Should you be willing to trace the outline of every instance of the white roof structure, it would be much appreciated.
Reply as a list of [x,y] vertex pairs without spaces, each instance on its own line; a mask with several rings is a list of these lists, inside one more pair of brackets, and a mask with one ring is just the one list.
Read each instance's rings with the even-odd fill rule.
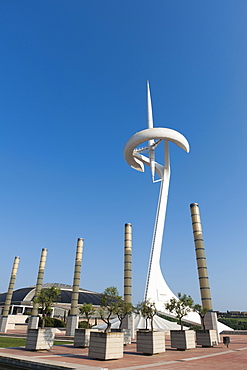
[[[153,327],[155,331],[161,331],[180,330],[180,326],[176,322],[172,322],[168,320],[162,318],[155,314],[153,322]],[[134,318],[134,328],[135,330],[144,329],[146,328],[146,322],[144,318],[140,315],[135,313]],[[119,318],[115,318],[111,320],[111,328],[115,329],[119,328]],[[96,329],[102,330],[106,328],[106,325],[107,324],[103,323],[98,325],[93,327],[94,328],[98,328]],[[152,328],[151,327],[149,321],[148,323],[148,329]],[[184,327],[184,329],[189,329],[186,327]]]
[[[153,327],[155,331],[165,331],[176,330],[180,330],[180,325],[175,322],[172,322],[161,317],[155,314],[153,323]],[[140,315],[135,313],[134,318],[134,330],[145,329],[146,327],[146,322],[144,318]],[[218,332],[220,333],[225,330],[229,331],[230,330],[234,330],[219,322],[218,323]],[[111,320],[111,328],[115,329],[119,328],[119,318],[115,318]],[[104,330],[107,324],[103,323],[98,325],[93,327],[93,328],[101,330]],[[182,327],[187,331],[189,328],[185,326]],[[148,329],[151,329],[150,322],[148,324]]]

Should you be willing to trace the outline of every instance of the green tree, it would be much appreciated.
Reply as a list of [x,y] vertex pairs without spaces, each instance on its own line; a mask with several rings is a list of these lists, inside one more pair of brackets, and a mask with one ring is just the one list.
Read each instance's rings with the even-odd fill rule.
[[171,298],[169,302],[165,304],[165,308],[170,312],[175,314],[178,320],[181,327],[181,331],[183,328],[182,318],[188,314],[192,309],[194,303],[193,299],[185,294],[178,293],[178,299],[176,298]]
[[204,309],[200,304],[196,304],[192,307],[193,309],[193,311],[198,313],[200,315],[202,327],[202,330],[205,330],[205,321],[204,321],[206,313],[210,310],[209,309],[205,307]]
[[90,326],[89,321],[91,317],[95,312],[95,308],[93,307],[92,303],[86,304],[88,303],[83,303],[83,305],[79,307],[79,309],[80,313],[86,317],[87,323],[86,328],[88,329]]
[[131,303],[122,301],[124,300],[120,296],[117,303],[116,312],[117,316],[120,322],[119,328],[121,329],[123,321],[126,316],[130,316],[132,313],[134,309]]
[[145,319],[146,323],[146,331],[148,328],[148,320],[150,320],[151,326],[151,331],[153,331],[153,320],[156,313],[157,315],[157,309],[156,311],[155,303],[150,301],[151,300],[145,300],[137,305],[135,311],[138,313]]
[[60,293],[61,293],[60,289],[55,286],[51,286],[50,288],[45,288],[41,289],[37,296],[34,300],[34,303],[38,303],[41,308],[42,314],[42,328],[44,328],[45,324],[45,318],[51,315],[53,305],[60,300]]
[[111,327],[110,318],[111,320],[112,316],[117,314],[118,303],[121,298],[116,287],[107,287],[101,295],[99,314],[101,318],[107,325],[105,331],[105,332],[109,332]]

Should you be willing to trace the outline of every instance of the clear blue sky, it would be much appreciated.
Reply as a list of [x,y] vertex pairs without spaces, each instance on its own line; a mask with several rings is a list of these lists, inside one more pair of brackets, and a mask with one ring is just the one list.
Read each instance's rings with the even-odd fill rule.
[[100,292],[114,284],[123,295],[123,246],[124,222],[133,223],[133,292],[135,304],[143,298],[159,185],[151,182],[150,172],[140,173],[130,168],[123,158],[123,149],[126,142],[135,132],[146,128],[146,79],[150,80],[154,114],[154,124],[180,131],[189,141],[192,151],[188,154],[171,144],[171,159],[172,171],[161,265],[166,280],[172,291],[189,294],[200,304],[200,299],[189,206],[193,202],[199,203],[201,213],[214,310],[247,310],[246,286],[247,274],[246,230],[247,212],[246,184],[247,86],[247,2],[243,0],[187,0],[145,0],[71,1],[57,0],[27,1],[7,0],[0,3],[1,28],[0,33],[0,122],[1,224],[0,293],[7,290],[14,257],[18,254],[21,258],[15,288],[35,285],[41,250],[48,247],[48,254],[44,282],[56,282],[72,284],[77,237],[85,238],[81,284],[83,288]]

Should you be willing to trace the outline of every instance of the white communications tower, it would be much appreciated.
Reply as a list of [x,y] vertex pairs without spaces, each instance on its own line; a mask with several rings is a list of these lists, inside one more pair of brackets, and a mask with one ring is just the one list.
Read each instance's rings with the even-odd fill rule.
[[[160,266],[160,258],[163,236],[169,186],[170,178],[170,173],[169,142],[173,142],[188,153],[189,151],[189,144],[185,137],[180,133],[174,130],[166,128],[153,126],[153,117],[149,82],[147,82],[147,112],[148,128],[138,132],[131,137],[125,145],[124,154],[125,159],[130,166],[136,170],[144,172],[144,164],[150,167],[152,180],[154,182],[160,181],[160,192],[154,228],[152,244],[144,296],[145,300],[149,299],[155,303],[158,311],[165,312],[164,304],[173,297],[176,297],[167,284],[162,274]],[[155,161],[155,149],[164,142],[164,165],[160,164]],[[139,146],[147,141],[147,146],[140,148]],[[156,181],[155,172],[159,178]],[[142,153],[148,153],[148,156],[143,155]]]

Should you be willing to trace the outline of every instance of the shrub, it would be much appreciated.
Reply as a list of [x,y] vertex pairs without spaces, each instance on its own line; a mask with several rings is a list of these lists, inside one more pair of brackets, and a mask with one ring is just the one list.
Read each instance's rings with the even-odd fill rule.
[[32,312],[27,310],[25,310],[24,315],[26,315],[31,316]]
[[79,307],[79,310],[81,315],[85,315],[85,316],[87,320],[86,322],[87,324],[85,328],[89,328],[91,327],[89,323],[89,321],[91,317],[95,312],[95,308],[93,307],[92,303],[86,304],[88,303],[83,303],[83,305]]
[[[53,327],[57,328],[61,327],[65,327],[67,325],[62,320],[55,318],[50,317],[46,317],[45,320],[45,327]],[[41,328],[42,324],[41,320],[39,320],[39,321],[39,325]]]
[[82,328],[85,329],[90,328],[93,326],[89,324],[88,326],[88,322],[84,320],[82,321],[80,321],[78,325],[78,328]]

